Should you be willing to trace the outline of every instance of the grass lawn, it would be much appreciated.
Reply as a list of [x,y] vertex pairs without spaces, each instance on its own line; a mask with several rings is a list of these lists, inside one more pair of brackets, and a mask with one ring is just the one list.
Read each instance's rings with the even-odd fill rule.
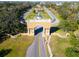
[[25,16],[26,20],[32,20],[35,16],[36,14],[34,12],[34,8],[31,13],[26,17]]
[[[5,56],[5,57],[24,57],[26,55],[26,51],[30,44],[31,45],[32,42],[34,37],[33,36],[22,36],[22,35],[17,37],[17,38],[14,39],[13,38],[9,38],[6,40],[4,42],[0,43],[0,54],[1,54],[1,51],[3,51],[3,56]],[[7,53],[7,48],[8,50],[12,50],[9,53]],[[4,52],[3,50],[5,50]],[[4,49],[2,50],[2,49]],[[7,53],[7,54],[6,53]],[[1,56],[1,55],[0,55]]]
[[54,12],[54,14],[59,20],[63,20],[63,19],[58,13],[58,12],[51,8],[52,9],[50,9],[53,14]]
[[64,35],[68,32],[65,32],[61,29],[60,29],[55,32],[63,35]]
[[[34,8],[30,14],[29,12],[29,15],[25,17],[27,21],[28,20],[31,20],[35,18],[36,14],[34,12]],[[41,13],[40,13],[42,17],[42,19],[50,19],[50,17],[45,11],[41,11]]]
[[51,36],[50,46],[52,50],[53,55],[56,57],[65,57],[66,55],[65,54],[65,50],[66,48],[71,46],[69,42],[70,41],[66,39],[62,39],[57,36],[53,36],[55,35]]
[[44,19],[50,19],[50,17],[44,10],[43,12],[42,10],[41,15],[43,18]]

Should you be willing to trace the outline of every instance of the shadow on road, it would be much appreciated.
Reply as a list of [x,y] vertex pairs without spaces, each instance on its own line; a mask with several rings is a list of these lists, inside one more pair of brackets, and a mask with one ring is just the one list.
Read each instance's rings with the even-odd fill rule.
[[53,33],[57,31],[58,30],[60,29],[57,27],[50,27],[50,36],[52,32]]
[[2,49],[0,52],[0,57],[4,57],[5,56],[13,50],[11,49]]

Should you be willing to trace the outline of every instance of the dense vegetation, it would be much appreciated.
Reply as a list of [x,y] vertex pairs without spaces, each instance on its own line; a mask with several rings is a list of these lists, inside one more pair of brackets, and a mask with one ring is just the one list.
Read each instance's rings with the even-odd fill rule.
[[[67,38],[70,44],[68,44],[72,47],[68,47],[64,49],[66,50],[62,49],[65,51],[65,56],[72,57],[74,57],[79,56],[79,35],[78,38],[75,34],[75,31],[79,30],[79,2],[59,2],[58,4],[52,3],[47,6],[48,8],[56,11],[62,19],[58,27],[61,29],[65,32],[70,33],[70,36]],[[67,45],[67,44],[66,43],[66,45]],[[63,45],[62,44],[62,46],[63,46]]]
[[6,36],[8,34],[14,35],[21,32],[27,32],[27,30],[25,22],[23,18],[23,14],[28,11],[28,10],[32,8],[33,5],[34,7],[35,3],[29,2],[0,2],[0,38],[4,38],[4,36]]
[[61,20],[59,27],[65,31],[68,31],[66,32],[70,31],[74,31],[78,29],[79,21],[79,15],[78,17],[79,13],[79,10],[78,12],[79,8],[79,2],[59,2],[58,4],[52,3],[47,6],[48,7],[54,9],[56,12],[57,10],[57,12],[62,19],[63,17],[63,20]]
[[[60,24],[60,28],[62,28],[66,30],[69,31],[74,31],[78,29],[79,22],[78,24],[79,20],[78,15],[78,11],[79,7],[78,3],[73,2],[69,3],[65,3],[67,2],[63,3],[62,7],[61,5],[58,11],[61,16],[64,20],[61,21],[63,21],[61,25]],[[63,25],[67,25],[68,26],[63,26]],[[69,29],[65,29],[67,27]],[[69,25],[66,24],[67,22],[68,24]],[[64,23],[63,24],[63,22],[64,22]]]
[[79,38],[76,37],[72,31],[71,33],[71,37],[70,35],[69,41],[71,45],[72,46],[65,49],[66,51],[65,52],[66,56],[73,57],[79,57]]

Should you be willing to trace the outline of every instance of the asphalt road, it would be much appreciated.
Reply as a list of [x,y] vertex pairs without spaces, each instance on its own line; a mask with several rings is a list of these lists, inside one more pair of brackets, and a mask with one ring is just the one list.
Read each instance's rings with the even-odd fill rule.
[[38,35],[36,35],[34,41],[31,46],[30,46],[26,52],[26,57],[47,57],[46,49],[44,39],[42,36],[43,35],[39,35],[42,33],[38,33]]
[[[28,49],[26,52],[26,57],[47,57],[47,55],[46,51],[47,53],[45,45],[44,38],[43,38],[41,33],[39,33],[39,34],[35,36],[34,42],[32,44]],[[58,21],[57,19],[54,15],[48,8],[44,7],[45,11],[47,12],[50,17],[51,17],[53,26],[54,26],[54,25],[59,23],[59,19]],[[41,34],[41,35],[40,36],[40,34]]]
[[52,21],[51,22],[53,25],[54,26],[58,25],[59,21],[56,17],[49,9],[44,6],[44,9],[48,14],[50,16]]

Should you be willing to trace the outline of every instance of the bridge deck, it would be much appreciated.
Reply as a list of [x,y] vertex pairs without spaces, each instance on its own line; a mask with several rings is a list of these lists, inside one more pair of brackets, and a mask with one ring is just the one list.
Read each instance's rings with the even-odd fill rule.
[[47,22],[32,22],[27,24],[27,28],[29,28],[33,29],[38,25],[44,26],[42,27],[45,28],[49,29],[52,25],[51,23]]

